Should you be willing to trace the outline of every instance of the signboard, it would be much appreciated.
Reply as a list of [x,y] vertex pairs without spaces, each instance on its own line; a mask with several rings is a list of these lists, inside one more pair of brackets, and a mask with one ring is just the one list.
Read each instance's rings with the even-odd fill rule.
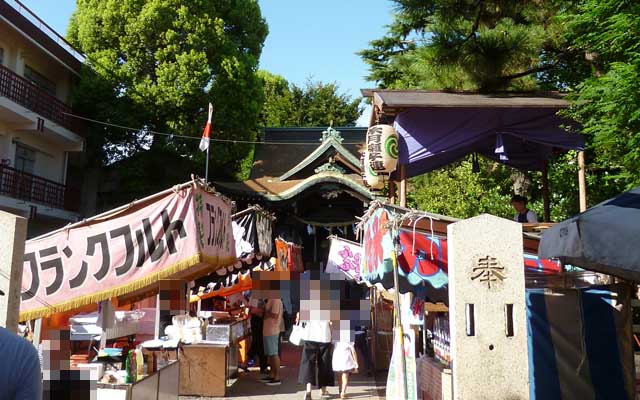
[[75,308],[150,287],[160,279],[170,278],[197,264],[207,264],[211,266],[208,270],[232,264],[235,260],[235,247],[231,224],[231,204],[225,198],[206,192],[197,186],[188,186],[144,203],[132,204],[129,208],[103,216],[38,239],[27,241],[25,250],[20,313],[20,321],[32,319]]
[[363,246],[364,250],[364,262],[362,263],[360,275],[369,280],[371,276],[382,277],[384,273],[393,271],[392,256],[394,248],[393,239],[390,231],[387,226],[391,216],[390,212],[383,208],[378,208],[366,222],[364,228]]
[[[417,388],[415,350],[415,332],[411,329],[404,331],[404,354],[406,370],[403,369],[402,356],[403,349],[402,348],[399,335],[400,329],[394,327],[394,333],[393,350],[387,377],[386,394],[386,399],[398,399],[417,400]],[[406,384],[406,397],[404,390],[403,379]]]
[[359,280],[362,256],[362,248],[359,244],[335,237],[332,237],[327,266],[325,270],[326,273],[341,273],[340,270],[354,280]]

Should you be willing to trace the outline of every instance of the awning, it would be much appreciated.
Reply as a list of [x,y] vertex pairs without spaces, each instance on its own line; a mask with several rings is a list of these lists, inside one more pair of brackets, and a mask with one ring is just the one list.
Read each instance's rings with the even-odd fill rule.
[[[379,117],[394,117],[394,125],[399,135],[399,164],[404,165],[407,178],[423,174],[450,164],[470,154],[477,153],[501,163],[523,170],[542,170],[544,162],[556,152],[571,150],[584,150],[584,138],[578,134],[566,132],[560,125],[571,125],[571,121],[560,118],[556,113],[568,105],[559,93],[500,93],[492,94],[470,93],[453,93],[415,90],[374,90],[366,93],[373,98],[374,113]],[[398,170],[392,174],[392,179],[399,179]]]
[[168,190],[40,237],[27,241],[25,250],[20,311],[20,321],[38,318],[116,297],[144,294],[156,290],[159,279],[193,279],[235,262],[235,248],[231,224],[231,201],[195,181]]
[[542,236],[538,253],[541,257],[550,258],[557,258],[566,263],[594,271],[613,275],[636,282],[640,281],[640,249],[637,242],[640,237],[640,186],[599,204],[576,216],[559,223],[545,231]]
[[[448,249],[446,236],[441,233],[412,229],[411,224],[403,223],[397,233],[400,251],[397,257],[399,269],[399,289],[401,293],[412,292],[425,296],[429,301],[436,302],[441,301],[448,302],[448,296],[446,290],[448,283]],[[400,209],[396,208],[377,207],[365,216],[363,224],[363,238],[364,258],[361,264],[360,277],[372,285],[379,283],[387,289],[394,287],[392,258],[395,250],[393,233],[389,228],[390,223],[396,216],[401,215]],[[558,262],[551,260],[540,259],[536,254],[524,253],[523,266],[529,272],[545,274],[556,274],[560,272],[560,266]]]

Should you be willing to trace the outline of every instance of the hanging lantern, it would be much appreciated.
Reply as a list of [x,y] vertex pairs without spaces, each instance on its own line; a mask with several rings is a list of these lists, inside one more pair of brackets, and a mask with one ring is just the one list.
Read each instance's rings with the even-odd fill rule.
[[390,125],[374,125],[368,129],[367,136],[367,148],[369,155],[370,164],[372,169],[377,172],[390,173],[396,170],[398,162],[398,136],[396,130]]
[[365,150],[361,158],[362,160],[362,174],[363,180],[366,186],[370,188],[376,190],[381,190],[384,186],[384,181],[383,176],[372,169],[369,160],[369,153]]

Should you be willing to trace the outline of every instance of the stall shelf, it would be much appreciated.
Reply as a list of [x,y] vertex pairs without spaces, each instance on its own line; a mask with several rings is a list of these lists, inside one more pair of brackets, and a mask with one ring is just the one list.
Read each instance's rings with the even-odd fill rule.
[[250,335],[246,318],[231,322],[211,324],[207,327],[206,340],[196,343],[183,345],[179,357],[181,366],[180,385],[180,395],[211,396],[226,396],[229,387],[233,384],[232,378],[237,377],[238,369],[239,350],[243,342],[247,340]]

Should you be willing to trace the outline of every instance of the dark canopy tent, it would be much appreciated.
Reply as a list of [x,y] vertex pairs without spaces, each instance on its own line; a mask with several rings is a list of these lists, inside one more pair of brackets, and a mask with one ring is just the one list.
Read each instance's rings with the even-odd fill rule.
[[557,258],[565,263],[634,281],[640,281],[640,249],[637,242],[640,237],[640,186],[599,204],[576,216],[557,224],[543,233],[539,249],[539,256],[545,258]]
[[[373,98],[374,112],[372,123],[389,123],[391,118],[399,134],[399,165],[404,167],[404,178],[416,176],[445,166],[470,154],[477,153],[502,163],[524,170],[542,170],[545,162],[556,152],[571,150],[583,150],[584,142],[582,135],[568,133],[560,126],[570,124],[556,115],[559,110],[567,107],[567,103],[559,93],[508,93],[486,94],[462,92],[454,93],[431,91],[418,91],[375,90],[363,92]],[[400,180],[400,170],[391,175],[394,180]]]
[[556,115],[559,108],[515,107],[505,108],[465,107],[461,108],[413,108],[400,113],[396,118],[394,124],[399,136],[399,163],[406,166],[406,177],[413,177],[448,165],[472,153],[480,154],[495,161],[523,170],[543,170],[545,160],[550,159],[555,152],[574,149],[583,150],[583,137],[578,134],[569,134],[560,127],[564,121]]

